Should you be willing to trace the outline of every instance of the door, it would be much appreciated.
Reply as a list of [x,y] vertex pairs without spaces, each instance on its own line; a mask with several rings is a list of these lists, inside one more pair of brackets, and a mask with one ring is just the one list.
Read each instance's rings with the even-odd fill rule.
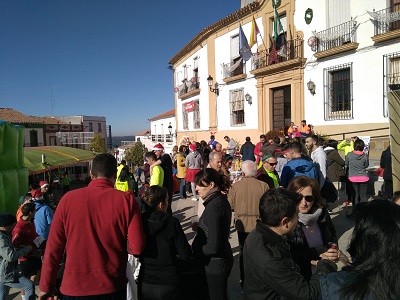
[[273,90],[272,99],[273,97],[272,106],[272,130],[278,130],[284,132],[286,128],[290,125],[291,119],[291,91],[290,86],[284,86]]

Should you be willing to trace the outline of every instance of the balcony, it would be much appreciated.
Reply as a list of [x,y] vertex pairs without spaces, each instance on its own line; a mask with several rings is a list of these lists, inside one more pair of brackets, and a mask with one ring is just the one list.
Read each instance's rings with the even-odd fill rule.
[[246,65],[240,57],[239,59],[230,63],[224,64],[222,65],[223,73],[223,80],[226,84],[227,83],[243,79],[247,77],[246,70]]
[[400,3],[398,4],[394,4],[390,7],[379,11],[368,12],[374,25],[374,36],[370,38],[375,42],[378,43],[393,39],[400,37]]
[[177,87],[178,93],[178,98],[182,100],[198,94],[200,93],[199,83],[199,79],[196,75],[189,80],[185,80],[181,85]]
[[359,44],[355,42],[356,39],[355,34],[358,27],[359,26],[355,20],[351,20],[342,24],[332,27],[323,31],[318,32],[314,32],[316,39],[316,48],[317,52],[313,55],[319,59],[345,52],[357,49]]
[[151,135],[151,138],[152,142],[170,143],[173,143],[173,136],[169,134],[165,134],[163,135],[159,134],[157,135]]
[[252,55],[252,71],[249,72],[256,76],[266,75],[274,73],[281,71],[289,70],[300,66],[304,64],[306,60],[303,56],[303,39],[298,39],[289,40],[287,41],[277,49],[274,46],[267,51],[261,51],[257,53]]

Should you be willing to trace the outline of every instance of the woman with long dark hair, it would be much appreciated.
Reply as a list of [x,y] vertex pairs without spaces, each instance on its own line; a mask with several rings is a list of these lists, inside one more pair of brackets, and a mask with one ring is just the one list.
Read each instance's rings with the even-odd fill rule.
[[[333,261],[338,261],[340,253],[337,247],[338,240],[335,229],[326,207],[323,204],[318,183],[315,179],[305,176],[299,176],[292,179],[289,184],[287,190],[301,194],[302,199],[299,205],[299,216],[297,225],[293,235],[290,236],[291,252],[293,258],[300,267],[301,274],[309,281],[312,275],[316,271],[316,267],[311,265],[311,260],[317,260],[321,258],[327,259]],[[336,245],[333,249],[331,245]]]
[[351,256],[352,262],[349,266],[345,267],[339,272],[330,274],[320,279],[321,285],[321,295],[322,299],[336,300],[337,299],[384,299],[392,300],[399,299],[400,293],[400,279],[398,267],[400,264],[400,207],[392,202],[385,200],[374,200],[372,201],[359,204],[355,213],[355,225],[348,251]]
[[177,254],[181,260],[189,260],[191,253],[190,247],[178,219],[167,213],[168,203],[168,194],[166,188],[155,185],[149,187],[142,198],[142,202],[146,205],[146,210],[142,215],[143,228],[146,235],[146,245],[144,250],[140,257],[141,267],[139,275],[139,299],[146,300],[181,299],[179,284],[180,280],[177,265]]
[[209,167],[197,173],[195,177],[196,189],[199,195],[204,201],[205,209],[199,220],[197,234],[193,242],[192,247],[195,256],[200,259],[204,266],[207,279],[209,300],[227,300],[227,286],[228,280],[233,264],[233,258],[231,246],[229,242],[231,219],[232,214],[230,205],[225,194],[221,193],[227,190],[229,183],[229,179]]

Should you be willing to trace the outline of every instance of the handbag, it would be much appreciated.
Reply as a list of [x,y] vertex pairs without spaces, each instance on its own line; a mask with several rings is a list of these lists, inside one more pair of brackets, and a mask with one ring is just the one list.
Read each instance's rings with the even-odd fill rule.
[[338,198],[338,192],[336,188],[332,182],[330,181],[328,177],[327,176],[324,184],[321,190],[321,197],[325,199],[327,203],[331,203],[335,202]]

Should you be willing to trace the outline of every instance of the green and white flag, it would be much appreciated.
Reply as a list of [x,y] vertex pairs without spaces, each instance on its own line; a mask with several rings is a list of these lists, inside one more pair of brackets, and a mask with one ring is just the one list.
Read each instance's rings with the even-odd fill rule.
[[274,21],[273,25],[274,33],[274,40],[276,40],[281,33],[285,31],[284,30],[280,20],[279,15],[277,11],[277,7],[276,0],[272,0],[272,4],[274,11]]

